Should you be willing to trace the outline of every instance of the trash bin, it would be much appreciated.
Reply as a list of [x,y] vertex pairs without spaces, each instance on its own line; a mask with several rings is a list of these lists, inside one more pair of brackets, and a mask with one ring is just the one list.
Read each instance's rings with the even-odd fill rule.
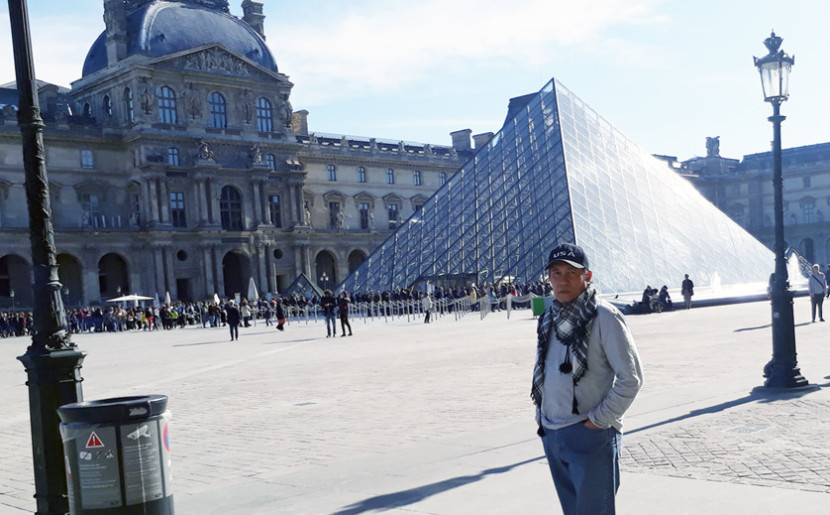
[[70,511],[71,515],[112,515],[117,514],[174,515],[171,479],[171,462],[168,426],[171,415],[166,409],[167,397],[163,395],[144,396],[125,397],[75,403],[59,407],[58,412],[61,419],[60,429],[64,450]]
[[545,308],[545,297],[535,297],[531,299],[532,315],[535,317],[540,316],[544,312]]

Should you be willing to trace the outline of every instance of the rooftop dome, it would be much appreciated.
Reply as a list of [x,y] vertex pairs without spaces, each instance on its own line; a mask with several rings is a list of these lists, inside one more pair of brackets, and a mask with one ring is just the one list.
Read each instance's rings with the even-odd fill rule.
[[[127,56],[138,55],[156,58],[213,43],[217,43],[265,68],[277,72],[277,66],[273,56],[260,35],[244,21],[224,12],[195,4],[172,2],[151,2],[127,13]],[[84,63],[82,75],[86,76],[107,67],[106,32],[103,32],[92,45]]]

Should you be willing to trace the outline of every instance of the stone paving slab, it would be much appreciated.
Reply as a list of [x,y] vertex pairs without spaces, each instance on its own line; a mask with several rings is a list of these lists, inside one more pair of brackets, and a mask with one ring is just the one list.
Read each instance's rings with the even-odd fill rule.
[[[243,329],[240,341],[230,342],[224,329],[189,328],[164,332],[79,335],[74,340],[88,354],[83,367],[85,399],[160,393],[171,397],[175,503],[179,513],[367,513],[375,511],[410,513],[557,513],[558,506],[534,428],[528,390],[534,356],[535,322],[528,311],[514,311],[508,320],[504,311],[480,320],[476,313],[456,321],[451,315],[429,325],[398,319],[389,322],[353,320],[355,337],[325,339],[323,323],[291,324],[283,334],[261,325]],[[768,303],[753,303],[628,318],[645,366],[646,384],[626,419],[620,513],[762,513],[740,507],[801,507],[800,513],[827,513],[817,507],[830,505],[830,445],[826,437],[830,420],[830,388],[801,395],[753,395],[751,390],[762,383],[761,370],[771,353]],[[0,456],[0,514],[28,513],[34,509],[27,397],[23,367],[14,358],[25,351],[25,339],[0,340]],[[830,371],[829,325],[808,323],[809,300],[796,299],[798,360],[805,377],[826,387]],[[718,506],[733,506],[732,511],[702,510],[713,502],[709,493],[732,496]]]

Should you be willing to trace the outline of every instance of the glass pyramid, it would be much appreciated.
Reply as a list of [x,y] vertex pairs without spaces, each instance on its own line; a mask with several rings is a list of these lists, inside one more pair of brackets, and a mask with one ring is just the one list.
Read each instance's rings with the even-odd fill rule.
[[678,287],[687,272],[698,286],[765,283],[774,267],[773,253],[698,193],[690,183],[616,129],[553,78],[539,93],[513,99],[503,128],[439,189],[424,206],[383,242],[340,286],[350,291],[385,290],[411,286],[423,281],[454,277],[484,285],[506,279],[518,282],[542,281],[548,252],[559,243],[575,242],[586,250],[593,270],[593,282],[602,294],[641,292],[646,285]]

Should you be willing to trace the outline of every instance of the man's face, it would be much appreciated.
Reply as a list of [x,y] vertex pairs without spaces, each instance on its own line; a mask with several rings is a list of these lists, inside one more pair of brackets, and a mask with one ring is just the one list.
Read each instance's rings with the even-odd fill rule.
[[550,282],[552,286],[555,298],[561,303],[567,303],[572,301],[586,290],[591,276],[591,272],[584,269],[578,268],[564,262],[556,262],[550,267],[548,271]]

